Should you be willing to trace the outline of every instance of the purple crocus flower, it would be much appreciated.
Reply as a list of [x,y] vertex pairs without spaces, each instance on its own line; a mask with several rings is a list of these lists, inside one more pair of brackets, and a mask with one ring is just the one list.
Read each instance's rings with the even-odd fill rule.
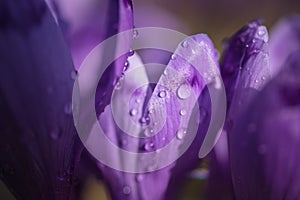
[[253,97],[264,85],[269,78],[270,74],[269,66],[268,35],[266,27],[261,25],[261,21],[253,21],[239,31],[229,40],[224,52],[221,68],[222,76],[225,85],[227,97],[227,108],[228,108],[224,130],[220,138],[211,155],[210,174],[208,181],[207,196],[208,199],[234,199],[234,195],[231,178],[231,170],[229,162],[228,142],[227,137],[231,138],[232,130],[234,126],[239,123],[241,113]]
[[[136,87],[149,80],[150,76],[138,54],[131,50],[132,34],[136,37],[133,27],[132,1],[128,0],[110,0],[108,4],[97,2],[93,4],[73,4],[68,1],[47,1],[49,9],[43,0],[30,0],[27,4],[6,0],[1,2],[0,27],[1,68],[3,72],[0,81],[0,125],[1,137],[0,154],[1,178],[7,185],[17,199],[78,199],[77,182],[78,170],[88,158],[98,167],[94,173],[101,174],[109,189],[111,199],[158,199],[175,199],[186,174],[199,164],[198,152],[205,138],[213,113],[208,88],[212,83],[217,91],[219,87],[218,77],[221,72],[225,84],[228,106],[226,123],[220,140],[211,156],[211,166],[208,195],[208,199],[296,199],[298,194],[297,175],[291,177],[290,170],[296,171],[298,164],[294,159],[296,153],[299,113],[293,110],[297,108],[299,97],[299,62],[297,48],[289,48],[285,52],[295,52],[285,65],[286,69],[277,77],[259,94],[270,76],[267,29],[258,21],[253,21],[234,35],[229,42],[224,54],[220,72],[217,53],[208,35],[200,34],[189,37],[180,43],[171,58],[164,72],[160,74],[157,86]],[[79,117],[86,126],[89,134],[84,143],[88,142],[90,148],[106,150],[105,157],[119,164],[117,169],[103,163],[87,154],[82,152],[84,148],[77,135],[78,120],[73,120],[72,111],[85,108],[85,100],[79,108],[71,103],[74,79],[82,81],[84,66],[90,61],[88,55],[98,44],[109,37],[126,30],[130,30],[124,41],[113,43],[113,47],[99,53],[95,62],[104,61],[107,55],[115,54],[121,47],[129,51],[112,62],[95,87],[96,91],[95,99],[96,123],[87,116],[91,110],[87,109]],[[114,145],[126,151],[154,156],[150,159],[127,160],[120,152],[109,151],[93,134],[93,127],[95,123],[102,126],[106,135]],[[97,77],[90,73],[83,87],[75,88],[75,94],[88,99]],[[270,115],[275,116],[276,128],[282,137],[271,138],[269,130],[274,130],[274,124],[270,122]],[[128,95],[133,89],[132,97],[128,102],[121,98],[113,105],[115,95]],[[133,166],[141,166],[147,168],[142,172],[122,171],[118,169],[128,169]],[[160,151],[174,139],[175,145],[161,156]],[[276,148],[279,143],[290,150],[292,156]],[[288,158],[288,171],[283,171],[279,166]],[[126,134],[124,130],[148,137],[138,138]],[[200,105],[200,114],[193,115],[194,107]],[[75,15],[70,10],[69,5],[80,12]],[[186,151],[181,151],[186,142],[190,144]],[[287,120],[294,122],[291,127],[286,127]],[[287,130],[288,138],[283,138],[283,129]],[[119,112],[120,121],[115,119],[115,111]],[[190,123],[197,125],[195,130],[190,130]],[[280,57],[282,63],[290,53]],[[132,126],[131,120],[138,123],[139,127]],[[267,171],[275,161],[277,165],[271,170]],[[129,104],[130,110],[124,112],[124,107]],[[159,165],[166,160],[171,162],[166,165]],[[97,10],[105,8],[108,14]],[[155,128],[163,123],[160,131]],[[275,46],[271,55],[277,53]],[[278,152],[278,156],[268,152]],[[297,34],[293,34],[291,38],[296,38]],[[272,176],[279,172],[281,176]],[[132,73],[136,69],[140,73]],[[175,155],[178,159],[172,160]],[[261,99],[257,99],[258,93]]]
[[[277,74],[267,85],[261,92],[257,94],[246,110],[241,116],[239,122],[232,132],[229,143],[233,182],[235,193],[237,199],[298,199],[300,194],[299,185],[299,166],[298,157],[299,135],[300,131],[299,120],[300,84],[299,83],[300,70],[299,51],[299,17],[294,16],[285,19],[279,23],[274,30],[273,37],[271,41],[271,60],[274,59],[271,64],[272,73]],[[278,32],[282,29],[282,33]]]
[[[78,138],[72,116],[72,92],[74,79],[76,74],[69,51],[62,34],[54,19],[43,0],[32,0],[27,2],[1,1],[0,28],[1,67],[3,71],[0,83],[0,93],[1,121],[0,125],[1,135],[1,154],[0,158],[1,172],[1,178],[17,199],[76,199],[77,193],[74,189],[76,185],[75,173],[82,149],[82,145]],[[120,12],[114,11],[110,22],[120,26],[114,28],[109,24],[105,30],[108,36],[121,30],[132,29],[131,1],[111,1],[110,9],[119,8]],[[105,87],[109,88],[121,72],[115,63],[108,73],[114,74]],[[74,58],[78,55],[73,52]],[[121,62],[121,58],[116,62]],[[123,69],[123,65],[119,68]]]

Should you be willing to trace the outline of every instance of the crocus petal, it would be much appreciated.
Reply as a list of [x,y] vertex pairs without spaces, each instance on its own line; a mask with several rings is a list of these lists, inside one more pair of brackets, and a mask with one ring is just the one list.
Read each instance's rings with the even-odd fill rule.
[[[127,49],[128,53],[117,58],[106,70],[99,83],[96,95],[96,108],[98,116],[102,111],[103,113],[105,107],[109,102],[111,96],[111,92],[118,79],[121,75],[127,63],[127,57],[131,54],[130,50],[132,39],[132,33],[127,30],[133,29],[133,23],[132,0],[116,0],[108,1],[94,0],[90,1],[80,0],[73,1],[67,0],[48,0],[48,5],[52,9],[54,16],[57,16],[59,24],[69,45],[73,59],[74,65],[77,70],[85,64],[83,62],[94,49],[102,42],[110,37],[124,31],[129,32],[117,38],[107,47],[105,52],[99,52],[97,59],[93,64],[98,66],[98,70],[104,70],[104,65],[102,61],[117,53],[119,49]],[[99,80],[99,77],[95,76],[96,72],[92,73],[83,78],[88,86],[84,88],[80,88],[82,94],[89,96],[88,92],[93,91],[95,86]],[[82,73],[79,71],[78,76]]]
[[270,37],[270,56],[271,58],[270,63],[272,67],[272,74],[275,75],[279,72],[282,66],[285,62],[291,53],[292,53],[300,49],[300,16],[298,15],[294,15],[285,18],[278,22],[272,29]]
[[72,76],[74,72],[72,60],[59,29],[47,8],[43,0],[33,0],[25,2],[2,1],[1,6],[0,25],[0,63],[2,71],[0,78],[0,106],[1,110],[0,119],[1,142],[0,149],[1,178],[18,199],[72,199],[72,188],[74,183],[73,174],[77,157],[81,149],[76,136],[76,132],[73,124],[71,100],[73,83]]
[[227,97],[227,117],[221,139],[217,144],[214,152],[211,157],[211,174],[208,181],[207,196],[210,199],[233,199],[234,197],[230,172],[227,135],[231,138],[231,131],[233,127],[238,121],[241,114],[248,104],[251,98],[263,87],[270,75],[269,65],[268,44],[267,45],[268,35],[266,28],[258,21],[253,21],[236,33],[229,41],[224,53],[221,70],[223,80],[225,85]]
[[300,129],[299,123],[300,115],[299,109],[300,107],[300,83],[299,79],[300,73],[300,52],[298,51],[291,56],[283,67],[284,69],[265,88],[253,101],[245,113],[241,118],[240,123],[232,133],[232,139],[230,144],[231,162],[233,177],[233,181],[237,199],[277,200],[282,199],[299,199],[300,191],[299,183],[300,177],[299,168],[300,164],[299,159]]
[[[209,112],[210,107],[206,107],[206,104],[201,104],[208,112],[207,117],[203,116],[203,120],[198,128],[196,117],[191,120],[196,129],[189,128],[189,120],[198,98],[208,83],[214,81],[219,72],[216,53],[212,43],[208,37],[200,34],[189,38],[179,45],[176,51],[177,57],[173,57],[159,81],[150,97],[148,98],[149,93],[146,91],[137,90],[137,93],[133,93],[133,102],[140,102],[141,106],[137,106],[134,108],[138,114],[133,114],[133,120],[138,119],[146,119],[145,123],[139,120],[135,122],[141,127],[137,130],[133,125],[131,132],[137,132],[141,134],[146,134],[147,138],[137,138],[127,135],[116,126],[106,125],[107,133],[112,142],[126,150],[141,153],[145,157],[141,160],[136,160],[135,163],[130,163],[129,159],[123,158],[119,155],[107,155],[114,159],[119,160],[120,165],[137,165],[144,169],[146,173],[128,173],[119,171],[100,164],[99,165],[111,189],[111,194],[114,199],[155,199],[160,200],[175,197],[178,186],[185,174],[195,167],[199,161],[198,153],[208,126]],[[122,108],[129,102],[122,102],[120,97],[118,102],[122,105],[118,108],[118,114],[122,113],[124,120],[123,124],[131,124],[126,121],[126,117],[130,119],[130,109],[125,112]],[[137,84],[136,79],[131,78],[132,82],[128,85],[122,83],[121,87],[118,91],[127,89]],[[112,117],[105,117],[106,111],[100,117],[100,125],[102,116],[106,124],[115,124],[112,122],[107,122]],[[181,150],[186,142],[191,145],[184,154]],[[170,150],[164,147],[173,140],[175,142]],[[155,154],[149,161],[146,156],[152,152]],[[130,69],[124,72],[124,80],[129,75]],[[202,77],[198,70],[200,69],[202,73],[210,77]],[[164,165],[160,165],[166,160],[170,160],[171,162]],[[131,67],[139,64],[135,62],[130,63]],[[150,136],[151,132],[158,134]],[[166,154],[160,154],[162,150]],[[90,139],[91,143],[96,140]],[[195,131],[194,135],[190,132]],[[127,113],[128,117],[123,115]],[[149,116],[149,125],[147,120]],[[191,88],[187,88],[189,84]]]

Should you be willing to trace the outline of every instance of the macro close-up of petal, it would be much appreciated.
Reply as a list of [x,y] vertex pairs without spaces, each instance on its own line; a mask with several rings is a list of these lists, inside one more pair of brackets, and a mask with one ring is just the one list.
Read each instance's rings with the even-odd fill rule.
[[232,134],[232,138],[230,146],[231,163],[235,193],[238,199],[298,199],[300,194],[299,185],[299,173],[298,169],[299,165],[299,132],[299,104],[300,100],[299,95],[299,68],[300,64],[299,59],[299,51],[292,54],[283,66],[283,68],[278,75],[271,81],[267,85],[253,101],[247,110],[241,118],[241,122],[235,129]]
[[0,200],[300,200],[299,145],[300,141],[300,2],[293,0],[238,1],[206,0],[47,0],[0,0],[0,118]]
[[0,81],[1,104],[1,121],[0,125],[1,135],[1,155],[0,159],[1,171],[1,178],[8,186],[16,197],[22,199],[71,199],[73,194],[73,188],[75,180],[73,173],[78,157],[82,148],[73,123],[71,98],[73,81],[72,76],[74,70],[70,54],[61,34],[44,2],[39,0],[28,3],[18,3],[14,1],[4,1],[4,5],[7,12],[1,16],[0,47],[0,63],[2,71]]

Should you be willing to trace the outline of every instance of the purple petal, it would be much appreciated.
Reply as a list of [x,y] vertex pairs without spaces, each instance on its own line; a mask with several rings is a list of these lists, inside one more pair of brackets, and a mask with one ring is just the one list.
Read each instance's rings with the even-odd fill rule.
[[[108,108],[100,117],[100,124],[106,124],[103,128],[112,142],[116,145],[128,151],[142,153],[144,158],[133,163],[118,153],[114,154],[112,152],[108,155],[126,169],[126,165],[134,165],[141,166],[142,172],[144,168],[146,173],[131,173],[121,172],[101,164],[98,165],[102,171],[107,182],[110,187],[111,195],[113,199],[155,199],[160,200],[175,197],[177,189],[185,175],[192,169],[196,167],[199,161],[198,153],[208,126],[210,110],[210,106],[207,106],[207,97],[210,97],[203,91],[207,83],[214,83],[215,77],[219,75],[216,53],[212,43],[208,37],[200,34],[186,39],[183,43],[179,45],[176,51],[177,56],[170,61],[165,71],[161,76],[148,101],[149,90],[145,89],[138,90],[133,93],[132,102],[129,101],[129,106],[134,105],[139,101],[141,105],[133,108],[137,110],[131,119],[136,122],[139,128],[133,126],[128,129],[130,133],[144,134],[146,130],[151,129],[155,135],[144,138],[138,138],[127,135],[112,121],[117,119],[113,119]],[[117,111],[123,120],[117,125],[130,126],[130,119],[131,109],[124,110],[128,104],[123,98],[119,98]],[[131,68],[123,74],[125,82],[117,92],[129,93],[131,87],[135,87],[140,82],[136,82],[134,77],[128,79],[130,72],[139,63],[130,63]],[[203,94],[205,96],[199,101],[202,108],[202,119],[199,126],[196,119],[200,116],[191,119],[193,109],[198,101],[198,97]],[[149,117],[149,125],[145,120],[145,124],[139,120],[144,117]],[[174,142],[170,150],[165,147],[172,141]],[[154,156],[149,159],[147,155],[153,152]],[[182,151],[188,143],[187,152]],[[206,74],[206,78],[201,76],[200,72]],[[145,72],[135,74],[139,76]],[[125,84],[129,79],[129,85]],[[96,142],[94,148],[98,148]],[[91,142],[96,140],[90,139]],[[163,115],[165,115],[165,122]]]
[[273,28],[271,32],[270,43],[270,56],[271,58],[270,63],[272,67],[272,74],[275,75],[278,73],[289,56],[294,52],[300,49],[300,16],[298,15],[294,15],[285,18],[278,22]]
[[[239,117],[248,104],[251,99],[264,85],[267,81],[270,75],[269,65],[268,44],[267,45],[268,35],[265,25],[263,27],[259,21],[253,21],[236,33],[229,41],[224,53],[221,70],[223,80],[225,85],[227,97],[227,104],[228,108],[226,120],[223,132],[220,140],[215,147],[215,150],[211,157],[211,171],[208,182],[207,194],[209,199],[223,198],[228,199],[233,199],[234,197],[232,186],[231,179],[227,141],[227,134],[231,139],[231,129],[238,123]],[[220,184],[215,184],[217,182]]]
[[[114,0],[106,2],[107,1],[90,1],[78,0],[74,1],[66,0],[49,0],[49,6],[57,17],[61,28],[69,45],[76,70],[88,64],[82,62],[90,58],[87,58],[99,44],[110,37],[115,35],[121,32],[133,29],[133,19],[132,4],[131,0]],[[102,62],[114,55],[121,49],[125,48],[128,52],[115,60],[106,70],[98,84],[95,101],[96,105],[97,115],[103,112],[104,108],[109,102],[114,87],[121,75],[128,58],[132,40],[132,33],[128,32],[125,37],[119,37],[114,39],[104,52],[100,52],[95,61],[99,65],[97,70],[104,70],[104,64]],[[96,72],[84,79],[90,82],[89,87],[83,89],[83,93],[87,94],[88,92],[93,91],[95,83],[92,81],[98,81],[99,77],[95,77]],[[82,74],[80,69],[78,75]]]
[[25,3],[10,1],[4,1],[1,7],[5,12],[1,11],[0,48],[0,60],[2,72],[0,76],[0,105],[1,109],[0,120],[1,141],[0,150],[1,178],[18,199],[71,199],[74,182],[73,172],[75,167],[77,157],[81,150],[73,123],[71,102],[73,82],[72,75],[74,71],[71,58],[62,36],[43,0],[33,0]]
[[238,126],[232,133],[232,138],[230,145],[231,164],[233,176],[233,181],[237,199],[255,199],[259,200],[272,199],[298,199],[300,194],[300,177],[299,168],[300,164],[299,160],[300,128],[299,122],[300,116],[299,108],[300,96],[300,83],[299,79],[300,73],[300,51],[293,54],[284,65],[282,70],[278,76],[274,78],[258,96],[253,100],[246,113],[242,116]]

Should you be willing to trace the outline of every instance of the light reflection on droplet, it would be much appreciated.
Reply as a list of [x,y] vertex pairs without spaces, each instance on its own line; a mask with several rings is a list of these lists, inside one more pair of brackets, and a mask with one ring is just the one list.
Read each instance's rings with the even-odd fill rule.
[[191,89],[189,85],[185,83],[182,84],[182,86],[181,84],[177,90],[177,96],[181,99],[187,99],[191,94]]
[[183,139],[186,134],[186,129],[185,128],[181,128],[177,131],[176,135],[177,139],[181,140],[182,139]]

